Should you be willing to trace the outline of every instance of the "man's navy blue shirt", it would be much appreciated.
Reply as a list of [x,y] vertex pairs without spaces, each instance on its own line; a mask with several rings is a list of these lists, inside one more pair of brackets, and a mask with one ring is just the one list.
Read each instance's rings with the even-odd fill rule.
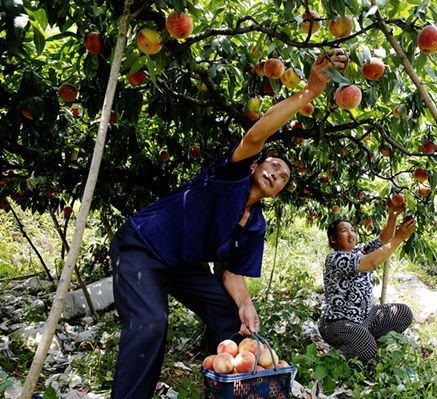
[[252,158],[231,164],[229,160],[235,146],[225,154],[225,156],[203,171],[192,180],[133,215],[130,219],[134,228],[142,238],[149,251],[159,260],[173,267],[185,267],[196,263],[218,261],[225,262],[225,268],[233,273],[253,277],[260,277],[266,227],[260,201],[252,205],[249,219],[244,227],[239,224],[249,195]]

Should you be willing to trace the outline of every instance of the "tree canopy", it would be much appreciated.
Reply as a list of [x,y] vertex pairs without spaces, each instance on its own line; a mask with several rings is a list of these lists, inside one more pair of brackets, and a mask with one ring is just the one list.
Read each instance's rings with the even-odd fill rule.
[[[127,11],[122,0],[80,0],[73,2],[58,0],[3,0],[0,5],[0,172],[0,207],[7,210],[9,202],[41,213],[50,209],[60,212],[81,198],[92,155],[122,12],[128,13],[130,24],[108,130],[106,144],[92,207],[110,215],[114,209],[125,215],[139,209],[192,176],[236,141],[274,103],[304,87],[311,66],[318,54],[339,46],[349,55],[349,65],[344,71],[330,70],[331,80],[322,96],[312,103],[314,110],[300,112],[269,141],[266,150],[284,156],[292,165],[292,185],[280,198],[291,216],[299,214],[322,226],[340,215],[351,219],[365,234],[379,228],[389,199],[398,192],[406,197],[408,211],[417,218],[418,230],[404,250],[421,262],[432,264],[437,256],[429,240],[437,222],[435,192],[437,181],[435,143],[437,81],[436,76],[436,30],[437,6],[431,1],[294,1],[288,0],[227,2],[222,0],[128,1]],[[300,82],[287,88],[285,79],[266,76],[262,63],[272,59],[279,60],[285,69],[293,68]],[[176,38],[166,22],[173,12],[188,16],[193,28],[185,38]],[[356,107],[338,106],[336,90],[351,85],[358,86],[363,97]],[[352,17],[351,30],[342,34],[330,27],[337,18]],[[423,41],[432,49],[423,50],[418,41],[419,34],[430,25],[431,31]],[[364,65],[382,68],[382,76],[369,75],[362,70]]]

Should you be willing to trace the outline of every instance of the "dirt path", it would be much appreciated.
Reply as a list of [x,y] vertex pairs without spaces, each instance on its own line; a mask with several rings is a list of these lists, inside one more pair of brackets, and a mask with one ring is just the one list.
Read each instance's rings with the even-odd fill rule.
[[[396,273],[390,276],[390,280],[386,295],[386,302],[403,302],[407,304],[412,308],[416,322],[422,323],[425,322],[433,322],[437,323],[437,290],[430,288],[414,276],[404,273]],[[374,286],[374,297],[379,300],[381,293],[381,285]]]

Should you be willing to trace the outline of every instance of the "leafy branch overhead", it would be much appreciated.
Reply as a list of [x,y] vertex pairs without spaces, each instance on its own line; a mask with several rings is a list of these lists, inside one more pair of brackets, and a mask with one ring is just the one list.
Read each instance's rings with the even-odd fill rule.
[[[405,196],[409,213],[414,213],[418,222],[418,234],[404,247],[409,254],[431,264],[437,256],[427,243],[427,235],[435,226],[436,152],[436,93],[437,9],[435,3],[406,1],[376,3],[315,1],[309,2],[276,1],[272,2],[176,1],[129,1],[129,29],[111,114],[99,179],[91,206],[109,214],[113,208],[126,215],[142,207],[189,178],[232,144],[275,103],[304,87],[312,63],[318,54],[339,46],[349,57],[349,65],[342,71],[335,69],[327,71],[331,79],[323,95],[300,111],[269,143],[268,152],[282,154],[293,164],[293,184],[280,199],[296,213],[322,226],[340,214],[352,219],[364,234],[378,227],[389,197],[400,192]],[[1,6],[0,153],[0,206],[7,211],[9,202],[40,212],[63,208],[82,196],[96,138],[124,2],[120,0],[65,2],[61,0],[44,0],[37,2],[4,1]],[[415,172],[418,168],[427,174],[418,180]]]

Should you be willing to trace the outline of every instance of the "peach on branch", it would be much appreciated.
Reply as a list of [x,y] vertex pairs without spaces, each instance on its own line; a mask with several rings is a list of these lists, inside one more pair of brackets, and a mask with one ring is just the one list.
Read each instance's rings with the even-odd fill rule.
[[247,104],[247,109],[252,111],[259,112],[261,108],[262,102],[260,98],[256,96],[250,98]]
[[391,199],[391,202],[393,206],[398,207],[402,207],[405,203],[406,201],[404,195],[400,193],[396,193],[398,194],[393,195]]
[[265,94],[269,96],[274,96],[275,94],[275,92],[269,80],[270,79],[265,79],[263,83],[263,89]]
[[405,119],[408,117],[409,113],[407,108],[403,105],[399,106],[395,106],[393,109],[393,112],[394,116],[398,119]]
[[377,80],[383,75],[385,67],[384,64],[379,58],[375,57],[371,57],[370,60],[364,62],[362,68],[362,72],[363,76],[369,80]]
[[304,20],[300,23],[300,27],[304,33],[309,33],[311,27],[311,33],[314,34],[320,30],[322,26],[322,22],[320,18],[320,16],[316,11],[312,10],[311,9],[310,14],[310,15],[305,11],[302,15],[302,20]]
[[271,58],[266,61],[265,62],[263,70],[266,77],[272,79],[277,79],[281,78],[284,72],[285,68],[283,63],[280,59],[276,58]]
[[189,149],[189,156],[194,159],[195,159],[199,158],[201,154],[201,150],[199,146],[197,145],[191,145]]
[[119,117],[118,112],[117,112],[113,110],[110,112],[109,123],[109,124],[113,124],[117,122]]
[[380,150],[382,155],[387,158],[390,158],[390,152],[388,148],[384,146],[383,147],[382,145]]
[[421,52],[428,55],[434,54],[437,50],[437,25],[428,25],[419,32],[417,39],[417,44]]
[[428,140],[421,146],[421,149],[422,153],[434,153],[435,151],[435,146],[433,142],[434,141]]
[[161,44],[162,38],[159,32],[153,29],[149,28],[142,28],[138,33],[136,38],[138,47],[143,53],[150,55],[158,53],[161,50],[162,46]]
[[336,214],[340,212],[340,207],[337,205],[333,205],[331,209],[334,214]]
[[364,224],[367,226],[369,226],[373,224],[373,219],[369,217],[365,219]]
[[64,83],[59,87],[58,92],[59,97],[65,102],[72,102],[76,100],[77,95],[78,91],[74,85],[68,83]]
[[289,127],[290,125],[290,129],[303,129],[303,125],[300,121],[296,120],[292,120],[294,121],[291,121]]
[[335,100],[337,104],[340,108],[348,110],[352,109],[356,107],[361,103],[362,95],[361,89],[355,85],[350,85],[337,88],[335,92]]
[[73,208],[69,206],[67,206],[63,208],[63,214],[66,216],[71,215],[73,212]]
[[298,74],[296,72],[292,67],[286,69],[281,77],[281,81],[284,85],[286,87],[290,89],[292,89],[296,88],[299,84],[301,80],[301,76]]
[[431,188],[428,186],[424,185],[420,185],[418,188],[418,194],[423,197],[427,197],[431,192]]
[[80,106],[76,105],[70,108],[70,111],[73,117],[77,119],[80,119],[82,116],[82,110]]
[[137,86],[140,85],[144,83],[146,79],[146,75],[144,71],[143,70],[139,70],[135,72],[129,75],[128,75],[127,79],[129,83],[133,86]]
[[103,42],[101,36],[98,32],[88,32],[85,37],[84,42],[85,47],[87,51],[93,54],[97,54],[101,52],[103,48]]
[[259,119],[260,118],[260,114],[258,112],[254,111],[248,109],[246,112],[246,116],[252,121],[255,121]]
[[190,16],[183,12],[179,14],[174,10],[166,19],[166,27],[168,31],[171,35],[177,39],[184,39],[190,36],[193,30],[193,22]]
[[314,107],[311,103],[307,103],[306,105],[302,107],[299,111],[303,116],[310,116],[312,115],[314,111]]
[[423,182],[427,180],[428,179],[428,175],[427,171],[422,168],[419,167],[414,170],[413,175],[416,180],[420,182]]
[[159,159],[163,162],[165,162],[169,161],[170,157],[168,150],[164,149],[160,149],[158,155]]
[[254,121],[260,118],[260,111],[262,103],[259,97],[256,96],[251,98],[250,99],[247,103],[246,108],[246,115],[250,120]]
[[22,114],[26,119],[33,120],[33,117],[29,109],[27,108],[22,108],[21,111]]
[[335,19],[331,20],[329,24],[329,31],[337,38],[343,38],[347,36],[351,33],[353,24],[353,20],[351,16],[349,15],[342,16],[338,15]]
[[255,66],[255,72],[256,72],[258,76],[264,76],[264,69],[265,61],[259,61]]

